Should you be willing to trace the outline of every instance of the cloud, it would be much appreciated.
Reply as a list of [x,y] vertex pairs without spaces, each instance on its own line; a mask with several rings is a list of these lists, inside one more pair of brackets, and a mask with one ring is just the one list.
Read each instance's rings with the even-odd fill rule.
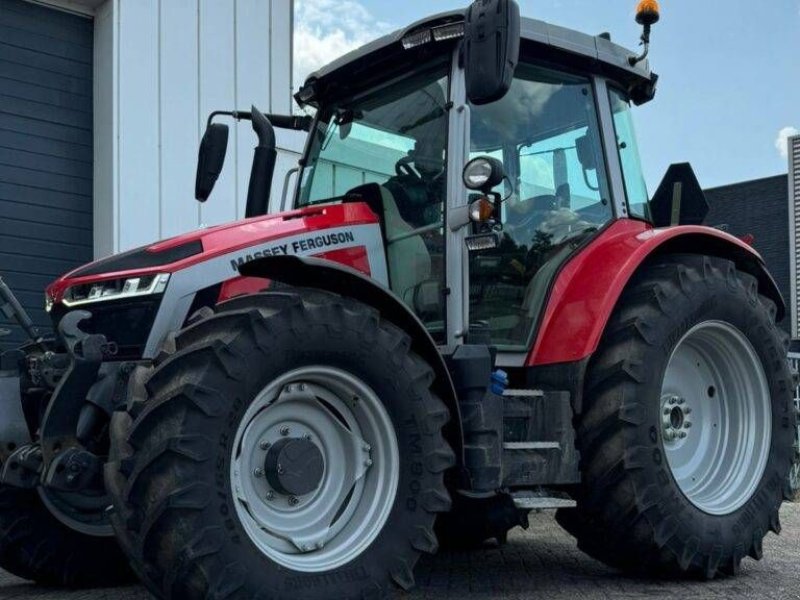
[[775,146],[783,159],[788,159],[788,138],[795,136],[800,135],[800,130],[794,127],[788,126],[781,129],[778,133],[777,138],[775,141]]
[[363,4],[355,0],[297,0],[295,4],[294,70],[293,81],[294,89],[298,89],[308,75],[325,64],[389,31],[390,25],[376,20]]

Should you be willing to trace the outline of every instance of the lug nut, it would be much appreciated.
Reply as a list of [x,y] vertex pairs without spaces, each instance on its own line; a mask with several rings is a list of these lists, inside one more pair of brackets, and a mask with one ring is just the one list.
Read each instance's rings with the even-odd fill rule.
[[269,501],[275,500],[274,499],[275,495],[273,491],[269,491],[266,495],[266,499]]
[[289,435],[290,429],[288,426],[282,426],[280,429],[280,435],[285,437]]
[[685,400],[682,398],[679,398],[677,402],[680,406],[681,405],[685,403]]
[[692,413],[692,409],[690,407],[686,407],[684,410],[684,414],[686,414],[687,415]]
[[290,506],[295,506],[299,503],[299,499],[297,497],[293,496],[291,496],[288,501]]
[[685,421],[684,423],[684,427],[688,429],[689,428],[693,425],[692,424],[690,421]]
[[261,468],[256,468],[254,471],[254,476],[258,478],[263,477],[264,475],[264,470]]
[[669,404],[671,405],[675,405],[677,401],[676,397],[672,396],[671,398],[670,396]]
[[365,452],[369,452],[371,451],[371,447],[370,445],[365,443],[362,447],[362,450]]
[[663,413],[665,416],[669,416],[671,412],[671,409],[667,408],[665,408],[663,412]]
[[305,384],[301,383],[299,384],[298,385],[298,390],[300,391],[304,391],[305,389]]
[[679,434],[679,436],[682,440],[683,439],[687,437],[687,433],[685,431],[681,431]]
[[371,467],[373,463],[374,462],[370,459],[366,459],[364,462],[364,466],[367,467]]
[[259,443],[259,448],[262,450],[267,450],[270,446],[271,445],[268,441],[264,440]]
[[311,440],[311,435],[307,433],[303,435],[303,439],[306,440]]

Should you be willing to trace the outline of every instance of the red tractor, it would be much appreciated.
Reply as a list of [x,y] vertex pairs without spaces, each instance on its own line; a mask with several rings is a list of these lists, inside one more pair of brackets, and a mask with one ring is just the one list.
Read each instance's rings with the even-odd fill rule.
[[[651,25],[659,19],[656,1],[642,1],[637,19],[644,27],[645,54],[637,56],[610,41],[521,17],[513,0],[477,0],[468,9],[436,15],[370,43],[312,74],[295,98],[316,111],[313,118],[233,111],[213,114],[200,149],[196,196],[206,200],[223,165],[228,129],[214,118],[249,119],[258,135],[244,221],[198,231],[92,263],[67,274],[47,288],[47,305],[58,335],[39,337],[6,287],[6,309],[32,333],[30,344],[2,356],[0,384],[0,567],[47,584],[100,585],[126,578],[129,566],[161,598],[378,599],[397,586],[412,588],[416,559],[445,545],[475,545],[526,524],[529,510],[549,508],[589,555],[625,572],[708,578],[737,572],[744,557],[760,558],[765,533],[778,531],[783,489],[791,461],[795,419],[785,340],[776,326],[786,307],[762,260],[746,242],[700,224],[708,207],[689,165],[672,166],[652,199],[646,195],[630,109],[654,98],[656,79],[645,59]],[[266,214],[275,161],[275,127],[309,131],[295,190],[279,214]]]

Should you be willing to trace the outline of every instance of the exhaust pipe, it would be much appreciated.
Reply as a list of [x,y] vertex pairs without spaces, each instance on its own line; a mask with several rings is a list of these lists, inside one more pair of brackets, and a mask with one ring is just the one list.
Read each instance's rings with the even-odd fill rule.
[[251,118],[252,126],[258,138],[258,145],[255,147],[248,190],[246,209],[245,214],[246,218],[267,214],[268,210],[271,188],[277,156],[275,132],[270,120],[254,106],[251,106]]

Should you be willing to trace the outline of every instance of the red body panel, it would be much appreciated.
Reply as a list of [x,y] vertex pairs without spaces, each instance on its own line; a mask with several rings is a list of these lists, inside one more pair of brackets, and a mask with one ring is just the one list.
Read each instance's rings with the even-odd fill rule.
[[[47,287],[47,292],[55,302],[60,301],[65,290],[71,285],[158,273],[172,273],[218,256],[278,239],[307,232],[319,231],[345,225],[376,224],[378,219],[365,203],[349,203],[306,208],[273,215],[252,218],[234,223],[199,230],[158,242],[148,247],[146,251],[157,252],[198,240],[202,242],[203,252],[167,265],[106,273],[73,278],[69,272]],[[330,259],[364,271],[362,255],[338,254]],[[230,292],[238,292],[236,285],[249,286],[244,283],[234,285]]]
[[639,221],[623,219],[614,222],[565,266],[556,279],[533,347],[526,362],[530,367],[582,360],[588,357],[596,350],[607,322],[623,290],[638,267],[663,243],[681,236],[696,234],[715,237],[745,249],[748,253],[758,256],[752,248],[741,240],[716,229],[699,226],[679,226],[656,230],[649,224]]

